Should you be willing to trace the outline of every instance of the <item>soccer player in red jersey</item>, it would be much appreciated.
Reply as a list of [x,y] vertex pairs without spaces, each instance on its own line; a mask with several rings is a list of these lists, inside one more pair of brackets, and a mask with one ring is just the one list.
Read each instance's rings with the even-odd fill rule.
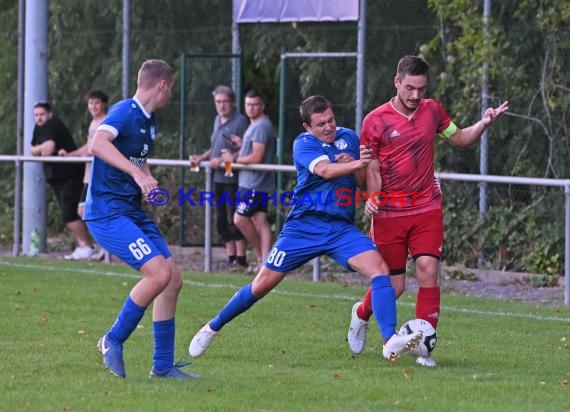
[[[460,128],[454,124],[441,104],[435,100],[424,98],[427,89],[429,66],[423,59],[413,56],[404,56],[398,63],[396,75],[394,81],[397,93],[392,99],[369,113],[364,120],[359,142],[372,150],[373,158],[367,167],[366,179],[367,193],[382,192],[390,199],[397,197],[397,201],[386,202],[381,199],[370,198],[366,205],[366,214],[372,216],[370,234],[390,268],[392,283],[399,297],[405,290],[406,259],[409,253],[414,260],[419,288],[416,305],[416,317],[428,321],[436,329],[440,312],[440,291],[438,275],[438,266],[443,246],[443,215],[441,190],[434,174],[434,145],[437,136],[447,140],[455,147],[466,147],[477,141],[485,129],[508,109],[508,102],[503,102],[499,107],[487,109],[481,120],[466,128]],[[348,334],[349,347],[353,353],[360,353],[364,347],[368,321],[372,312],[369,289],[362,301],[353,306],[351,322]],[[436,366],[435,361],[430,356],[418,358],[417,363],[424,366]]]

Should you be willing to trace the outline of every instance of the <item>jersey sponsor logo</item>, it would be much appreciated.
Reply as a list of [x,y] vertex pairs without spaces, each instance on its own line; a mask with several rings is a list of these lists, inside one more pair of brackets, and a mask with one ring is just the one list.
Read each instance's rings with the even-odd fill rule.
[[147,153],[148,155],[149,149],[149,148],[147,144],[144,144],[141,153],[140,152],[141,157],[144,157]]
[[130,157],[129,160],[132,163],[140,169],[142,168],[145,163],[146,158],[142,158]]
[[342,138],[335,141],[334,142],[335,146],[340,150],[345,150],[348,146],[347,142],[343,139]]
[[400,136],[400,134],[397,130],[393,130],[391,134],[390,135],[391,138],[394,138]]

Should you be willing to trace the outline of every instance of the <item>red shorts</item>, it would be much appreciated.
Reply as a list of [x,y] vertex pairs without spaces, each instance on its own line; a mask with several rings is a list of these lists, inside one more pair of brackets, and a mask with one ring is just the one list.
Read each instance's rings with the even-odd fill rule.
[[439,259],[442,253],[443,245],[443,235],[444,229],[442,208],[417,214],[398,217],[375,217],[372,221],[370,235],[391,270],[392,275],[404,274],[406,270],[406,262],[409,253],[415,259],[421,256],[431,256]]

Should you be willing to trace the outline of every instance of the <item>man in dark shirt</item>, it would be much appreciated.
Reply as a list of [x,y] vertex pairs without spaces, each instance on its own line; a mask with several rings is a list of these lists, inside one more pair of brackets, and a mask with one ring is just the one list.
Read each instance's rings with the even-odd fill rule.
[[[44,172],[47,183],[53,188],[62,216],[63,220],[75,239],[77,246],[71,254],[64,256],[69,260],[80,260],[89,259],[95,251],[86,226],[77,213],[77,207],[81,193],[84,165],[80,163],[46,163],[44,165]],[[68,129],[62,121],[53,114],[49,103],[36,103],[34,107],[34,119],[36,124],[34,128],[30,151],[32,156],[56,156],[60,149],[64,149],[69,152],[78,149]]]

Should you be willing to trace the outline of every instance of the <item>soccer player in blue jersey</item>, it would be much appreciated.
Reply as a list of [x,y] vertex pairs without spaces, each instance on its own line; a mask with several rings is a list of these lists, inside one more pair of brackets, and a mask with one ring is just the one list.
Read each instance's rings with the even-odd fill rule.
[[356,173],[364,171],[371,158],[371,151],[364,146],[359,146],[359,139],[352,130],[336,126],[335,116],[330,102],[321,96],[311,96],[300,105],[301,120],[306,131],[296,138],[293,145],[293,154],[297,175],[297,184],[294,190],[295,202],[275,243],[253,281],[240,289],[214,318],[200,329],[189,344],[190,356],[197,357],[203,354],[223,326],[248,309],[281,282],[288,273],[314,258],[323,255],[329,255],[346,269],[357,271],[370,279],[374,311],[384,343],[383,355],[386,359],[395,360],[403,353],[417,346],[422,337],[421,333],[403,336],[396,335],[397,316],[395,291],[391,284],[388,268],[371,239],[358,231],[354,225],[355,202],[334,202],[334,195],[340,191],[354,194],[356,190]]
[[131,290],[115,322],[98,343],[98,349],[102,353],[104,363],[111,372],[120,377],[126,376],[123,358],[123,344],[135,329],[150,303],[154,302],[152,311],[154,342],[153,366],[149,378],[196,378],[200,376],[183,373],[179,368],[184,364],[174,364],[175,324],[175,314],[178,295],[182,285],[181,273],[174,262],[166,243],[155,224],[142,209],[141,203],[157,185],[146,160],[153,148],[156,132],[155,110],[164,107],[170,99],[173,85],[173,69],[163,60],[147,60],[142,65],[138,73],[136,93],[133,98],[118,102],[110,108],[107,116],[97,128],[89,148],[94,155],[91,176],[84,214],[84,219],[97,242],[112,254],[118,257],[142,274],[142,278]]

